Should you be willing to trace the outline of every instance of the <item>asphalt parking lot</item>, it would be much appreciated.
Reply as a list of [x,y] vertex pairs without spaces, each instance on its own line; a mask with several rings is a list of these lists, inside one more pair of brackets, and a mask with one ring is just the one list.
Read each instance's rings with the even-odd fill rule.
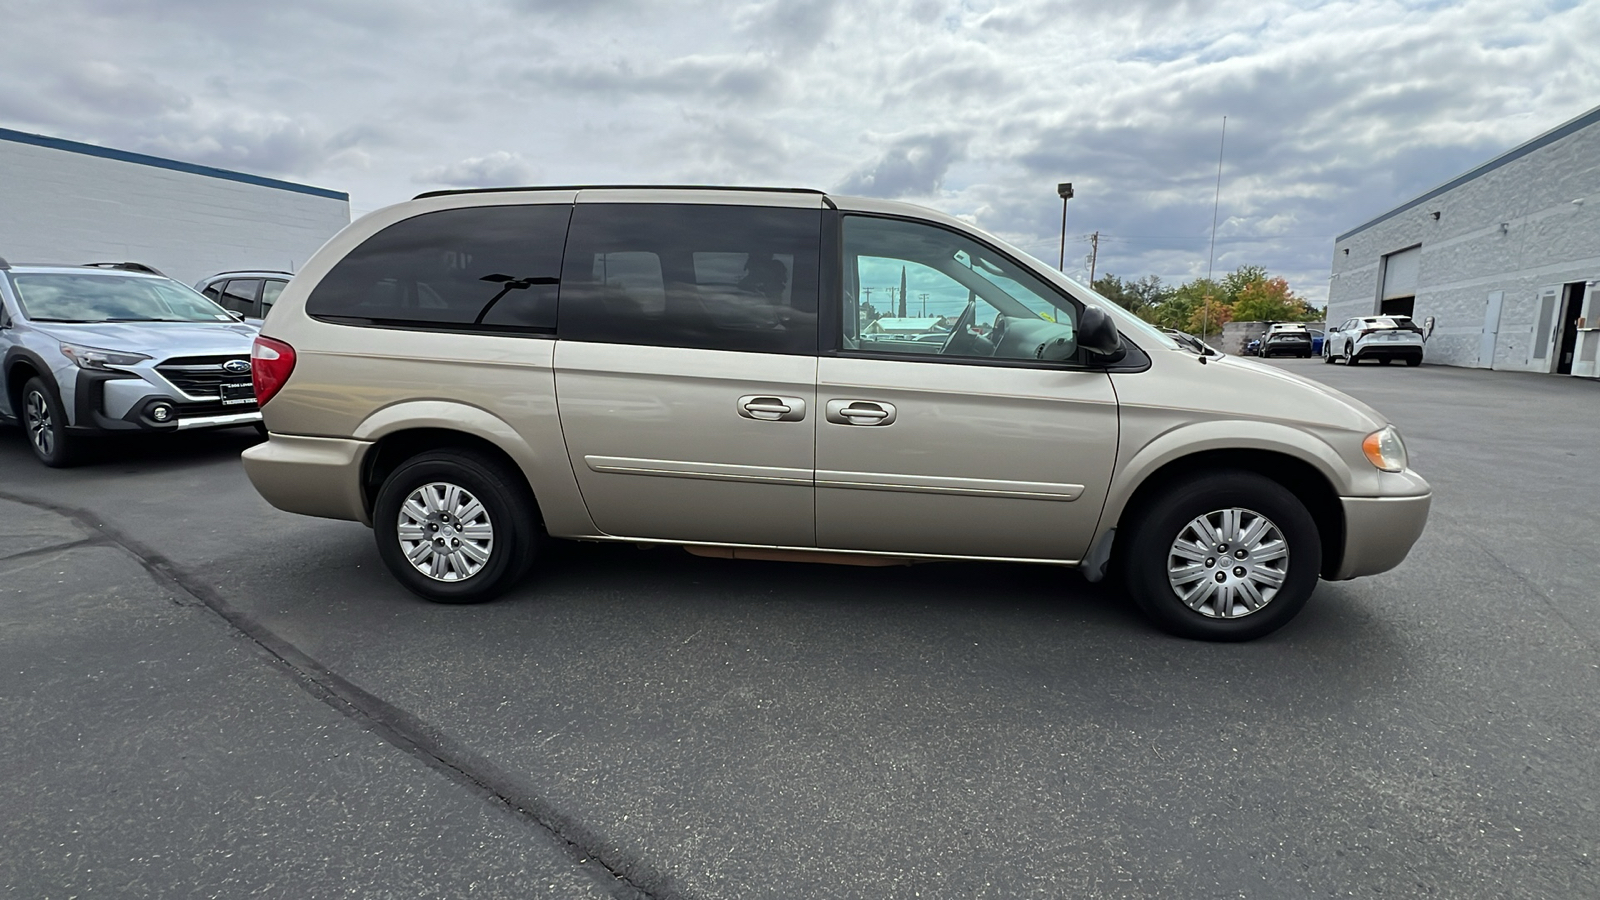
[[1322,584],[1299,619],[1271,637],[1242,646],[1186,642],[1152,631],[1118,595],[1047,567],[951,564],[873,569],[698,559],[672,549],[563,544],[519,592],[484,607],[434,607],[407,594],[384,573],[365,527],[280,514],[255,496],[237,460],[253,433],[229,432],[110,447],[82,469],[43,470],[13,430],[0,430],[0,805],[7,821],[0,876],[8,896],[577,897],[1600,897],[1600,383],[1433,367],[1324,366],[1317,359],[1273,361],[1359,397],[1394,418],[1437,496],[1427,532],[1400,570],[1359,581]]

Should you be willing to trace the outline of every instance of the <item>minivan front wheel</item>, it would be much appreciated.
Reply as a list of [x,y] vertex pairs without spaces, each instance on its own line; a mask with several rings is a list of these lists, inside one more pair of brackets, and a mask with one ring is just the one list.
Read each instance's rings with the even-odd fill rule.
[[421,454],[403,463],[385,480],[374,503],[373,522],[379,553],[392,574],[409,590],[434,602],[458,604],[488,601],[516,583],[532,564],[538,541],[538,524],[532,497],[518,475],[490,456],[467,450],[445,450]]
[[1315,588],[1321,566],[1321,543],[1316,523],[1299,499],[1277,482],[1253,473],[1231,471],[1208,474],[1173,486],[1139,512],[1124,559],[1124,578],[1141,610],[1160,628],[1180,636],[1211,641],[1239,641],[1257,638],[1280,628],[1299,612]]

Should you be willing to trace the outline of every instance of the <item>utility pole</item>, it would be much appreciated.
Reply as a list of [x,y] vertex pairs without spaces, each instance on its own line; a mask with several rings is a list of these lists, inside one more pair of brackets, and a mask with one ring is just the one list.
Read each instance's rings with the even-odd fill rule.
[[[1214,208],[1208,256],[1208,264],[1207,283],[1211,283],[1213,272],[1216,224],[1220,199],[1220,184],[1222,176],[1223,158],[1225,147],[1226,123],[1226,115],[1222,120],[1221,136],[1219,142],[1219,158],[1216,185],[1214,196]],[[1203,319],[1201,341],[1205,342],[1209,326],[1210,298],[1208,293],[1203,310]]]
[[1062,215],[1060,245],[1060,251],[1058,259],[1058,272],[1064,268],[1064,248],[1067,219],[1067,201],[1074,196],[1072,183],[1058,183],[1058,194],[1062,201]]
[[918,295],[922,302],[922,317],[927,318],[927,312],[926,305],[929,294],[925,292]]
[[1089,278],[1091,289],[1095,278],[1098,250],[1099,234],[1098,230],[1091,235],[1090,275]]

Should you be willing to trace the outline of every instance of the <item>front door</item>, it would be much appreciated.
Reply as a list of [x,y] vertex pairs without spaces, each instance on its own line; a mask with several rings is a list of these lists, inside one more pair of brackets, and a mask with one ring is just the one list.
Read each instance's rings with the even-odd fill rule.
[[1087,552],[1110,480],[1119,429],[1116,400],[1107,373],[1084,366],[1073,336],[1080,307],[1013,260],[963,235],[934,225],[865,216],[845,216],[843,224],[841,347],[818,362],[817,544],[832,549],[1074,561]]
[[814,546],[814,430],[819,414],[815,397],[820,200],[809,196],[811,208],[605,202],[606,192],[583,192],[575,209],[562,269],[555,371],[558,410],[570,458],[584,500],[595,525],[607,535],[684,541],[803,547]]

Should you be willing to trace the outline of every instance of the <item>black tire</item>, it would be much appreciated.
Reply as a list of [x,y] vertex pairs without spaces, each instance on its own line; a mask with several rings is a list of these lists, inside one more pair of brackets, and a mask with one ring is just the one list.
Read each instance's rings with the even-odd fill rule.
[[1416,367],[1421,365],[1422,361],[1421,357],[1410,357],[1405,360],[1406,365],[1409,367]]
[[28,380],[24,385],[19,420],[29,447],[40,462],[49,467],[62,468],[74,465],[79,457],[79,442],[75,436],[68,433],[64,407],[53,385],[36,376]]
[[[419,596],[438,603],[463,604],[487,601],[504,592],[522,578],[537,557],[542,538],[535,501],[520,474],[498,460],[474,450],[456,449],[425,452],[401,464],[385,481],[379,491],[373,510],[374,531],[380,555],[398,582]],[[451,566],[444,579],[429,576],[412,564],[402,544],[399,518],[408,497],[434,483],[455,486],[477,500],[493,533],[481,568],[463,575]],[[467,513],[468,521],[445,519],[428,523],[441,539],[472,543],[466,528],[485,521]],[[457,558],[470,564],[478,561],[463,554]]]
[[[1125,583],[1138,606],[1157,627],[1178,636],[1207,641],[1242,641],[1255,639],[1277,630],[1300,612],[1316,586],[1321,566],[1321,542],[1317,525],[1299,499],[1285,487],[1261,475],[1240,471],[1217,471],[1169,487],[1134,513],[1125,552],[1121,558]],[[1176,558],[1171,551],[1191,522],[1210,513],[1239,508],[1266,518],[1279,532],[1288,549],[1287,565],[1276,593],[1254,611],[1231,617],[1220,617],[1188,607],[1169,581],[1169,561]]]
[[1333,364],[1335,360],[1327,346],[1324,346],[1322,353],[1323,362],[1326,364]]

